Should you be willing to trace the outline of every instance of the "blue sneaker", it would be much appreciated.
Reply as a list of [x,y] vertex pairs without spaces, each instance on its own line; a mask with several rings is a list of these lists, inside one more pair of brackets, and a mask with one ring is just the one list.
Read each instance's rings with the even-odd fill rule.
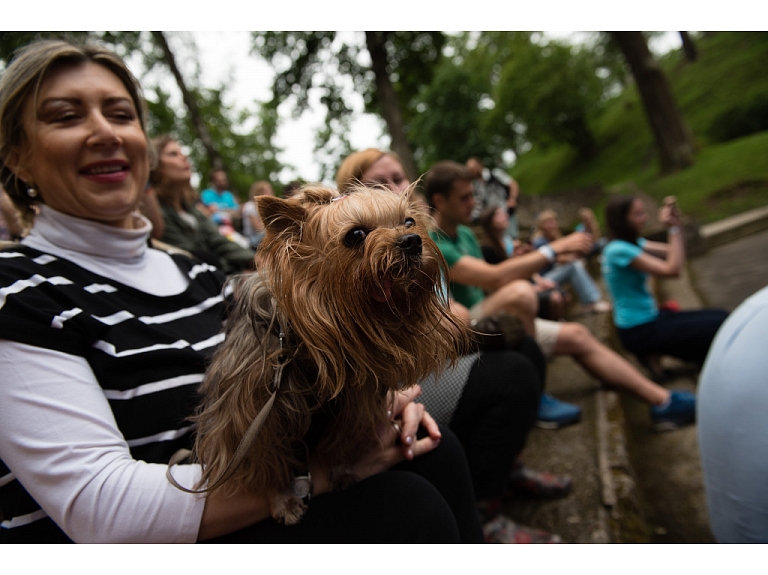
[[557,429],[576,422],[580,420],[582,411],[581,408],[575,405],[560,401],[548,394],[542,394],[538,411],[536,422],[536,426],[543,429]]
[[696,399],[694,394],[686,391],[676,391],[672,390],[669,401],[663,406],[655,406],[651,408],[651,417],[653,424],[655,430],[660,431],[672,430],[691,423],[695,422]]

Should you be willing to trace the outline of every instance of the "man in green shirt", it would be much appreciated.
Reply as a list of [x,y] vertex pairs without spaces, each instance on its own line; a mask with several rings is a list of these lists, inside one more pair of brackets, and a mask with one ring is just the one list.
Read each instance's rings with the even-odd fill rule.
[[592,243],[591,236],[583,233],[575,233],[561,238],[534,252],[506,260],[498,264],[489,264],[483,259],[481,249],[473,231],[469,228],[475,203],[471,174],[463,165],[453,162],[440,162],[431,169],[425,179],[427,198],[433,210],[438,229],[429,233],[439,247],[449,266],[450,291],[454,300],[469,309],[471,318],[476,319],[502,311],[520,318],[527,332],[531,335],[535,334],[534,321],[538,311],[538,299],[530,279],[532,275],[553,261],[558,253],[588,251]]

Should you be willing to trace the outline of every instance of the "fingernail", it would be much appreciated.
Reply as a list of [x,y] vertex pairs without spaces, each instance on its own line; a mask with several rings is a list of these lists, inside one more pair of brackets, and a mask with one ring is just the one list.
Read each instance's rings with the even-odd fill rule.
[[413,437],[409,435],[409,436],[406,437],[405,442],[406,445],[411,445],[413,442]]
[[410,449],[407,450],[407,454],[406,456],[408,460],[410,460],[414,458],[414,454],[412,450]]

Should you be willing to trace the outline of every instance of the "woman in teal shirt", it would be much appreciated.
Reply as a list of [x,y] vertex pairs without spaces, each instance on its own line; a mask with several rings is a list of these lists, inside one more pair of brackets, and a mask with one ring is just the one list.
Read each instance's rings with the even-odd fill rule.
[[612,198],[606,207],[606,221],[610,240],[603,251],[602,275],[613,300],[613,319],[622,345],[647,365],[653,356],[669,355],[701,366],[716,332],[729,313],[723,310],[709,309],[678,311],[659,309],[654,297],[648,288],[648,277],[678,277],[685,263],[684,241],[681,226],[681,215],[673,197],[666,198],[659,212],[659,221],[667,226],[667,243],[650,241],[639,236],[649,218],[643,201],[636,197],[621,196]]

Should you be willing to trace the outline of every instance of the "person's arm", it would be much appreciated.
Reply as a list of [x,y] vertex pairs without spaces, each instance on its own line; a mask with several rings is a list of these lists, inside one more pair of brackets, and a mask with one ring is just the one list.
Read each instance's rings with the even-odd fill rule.
[[462,256],[450,267],[449,276],[451,281],[467,285],[475,285],[487,291],[492,292],[512,281],[520,279],[530,279],[533,274],[543,268],[549,263],[553,263],[559,253],[568,253],[572,252],[585,253],[591,247],[591,239],[587,234],[575,232],[527,254],[508,259],[498,264],[493,265],[469,255]]
[[645,240],[643,247],[643,251],[655,256],[662,258],[666,258],[669,252],[669,244],[662,242],[653,241]]
[[514,211],[517,207],[519,194],[519,185],[514,179],[510,179],[508,187],[509,190],[508,193],[506,206],[508,210]]
[[668,233],[668,247],[665,259],[644,252],[637,256],[629,265],[633,268],[658,277],[678,277],[683,267],[685,261],[684,244],[681,228],[671,228]]
[[[117,427],[109,404],[85,360],[72,355],[0,339],[0,438],[0,456],[18,480],[52,519],[76,542],[195,542],[200,527],[205,501],[197,496],[184,493],[172,486],[165,476],[166,466],[133,460],[124,438]],[[175,469],[175,477],[184,485],[193,485],[200,477],[199,465],[182,465]]]
[[[666,245],[659,242],[644,242],[643,251],[651,253],[642,253],[630,263],[632,268],[660,277],[678,277],[685,262],[685,255],[681,213],[677,209],[674,197],[666,197],[659,211],[659,220],[668,227],[668,241]],[[653,253],[660,254],[657,258]]]

